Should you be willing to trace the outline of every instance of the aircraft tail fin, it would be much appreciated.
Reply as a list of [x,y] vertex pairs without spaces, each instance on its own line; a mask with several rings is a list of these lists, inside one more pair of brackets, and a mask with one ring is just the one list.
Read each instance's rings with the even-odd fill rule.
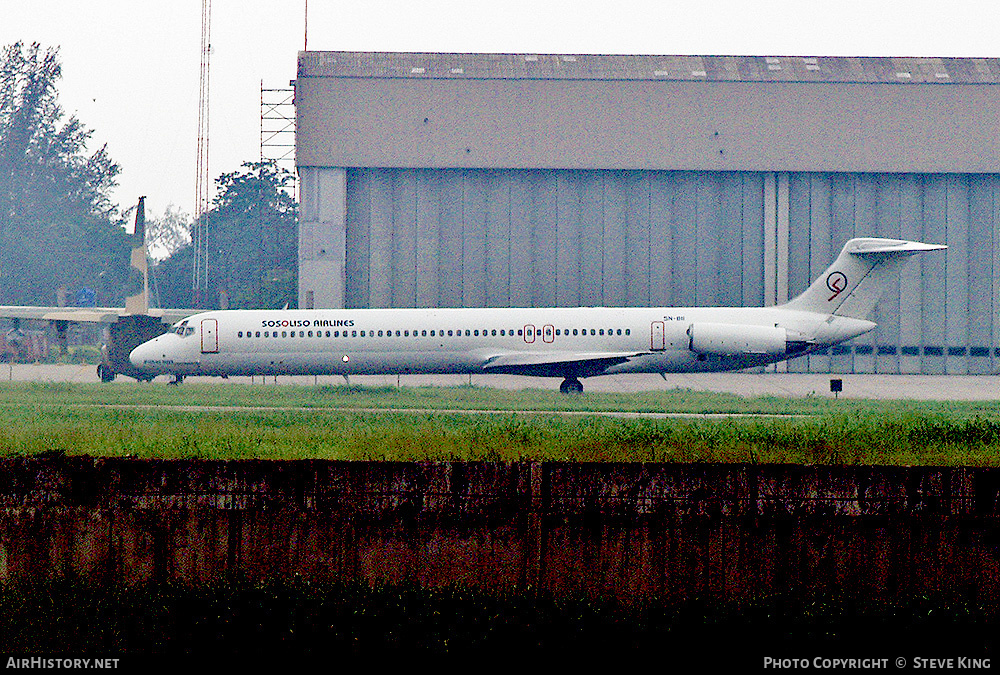
[[872,310],[882,294],[891,275],[899,269],[909,256],[934,250],[946,249],[946,246],[911,241],[875,238],[856,238],[848,241],[833,264],[801,294],[783,306],[789,309],[865,319]]
[[131,251],[131,267],[140,273],[142,280],[142,288],[138,294],[126,297],[125,308],[126,314],[148,314],[150,305],[149,300],[149,280],[147,254],[145,238],[145,228],[144,195],[139,200],[136,211],[134,245]]

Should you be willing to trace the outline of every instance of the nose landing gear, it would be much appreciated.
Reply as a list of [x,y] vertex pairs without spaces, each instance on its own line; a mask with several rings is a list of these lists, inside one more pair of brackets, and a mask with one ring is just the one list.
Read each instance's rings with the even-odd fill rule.
[[560,384],[560,392],[564,394],[579,394],[583,393],[583,385],[576,377],[568,377]]

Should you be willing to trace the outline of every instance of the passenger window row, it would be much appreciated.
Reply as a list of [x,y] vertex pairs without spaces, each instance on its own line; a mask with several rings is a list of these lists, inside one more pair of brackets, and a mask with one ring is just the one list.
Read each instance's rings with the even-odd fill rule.
[[[620,329],[596,329],[590,328],[592,329],[579,329],[581,335],[602,335],[630,335],[630,329]],[[556,329],[555,333],[558,337],[559,335],[570,336],[578,336],[578,329],[562,329],[562,333],[560,333],[560,329]],[[541,334],[541,328],[536,331]]]
[[[302,338],[393,337],[453,337],[463,337],[463,330],[412,330],[390,330],[312,331],[279,331],[266,331],[238,331],[237,338],[292,338],[297,337]],[[555,329],[555,335],[575,336],[582,335],[630,335],[630,329]],[[488,329],[478,330],[464,329],[464,337],[493,336],[524,336],[524,329]],[[542,335],[542,328],[535,329],[535,334]],[[532,332],[529,328],[528,337],[532,337]]]

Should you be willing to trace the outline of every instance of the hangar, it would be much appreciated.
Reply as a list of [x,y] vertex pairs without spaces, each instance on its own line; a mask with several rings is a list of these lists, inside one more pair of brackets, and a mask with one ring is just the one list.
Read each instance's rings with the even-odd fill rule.
[[299,307],[349,307],[770,305],[795,296],[830,263],[846,239],[855,236],[896,237],[948,244],[948,252],[909,264],[877,310],[878,329],[844,346],[788,362],[788,371],[974,374],[1000,371],[1000,59],[299,52],[295,85],[297,170],[300,178]]

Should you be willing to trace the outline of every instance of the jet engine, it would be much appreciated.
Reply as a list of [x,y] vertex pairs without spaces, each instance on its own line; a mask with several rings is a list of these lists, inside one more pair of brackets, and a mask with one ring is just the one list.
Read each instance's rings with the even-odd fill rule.
[[782,355],[788,351],[789,337],[785,328],[757,325],[709,323],[692,323],[686,331],[690,339],[689,349],[696,353],[729,356],[745,354]]

